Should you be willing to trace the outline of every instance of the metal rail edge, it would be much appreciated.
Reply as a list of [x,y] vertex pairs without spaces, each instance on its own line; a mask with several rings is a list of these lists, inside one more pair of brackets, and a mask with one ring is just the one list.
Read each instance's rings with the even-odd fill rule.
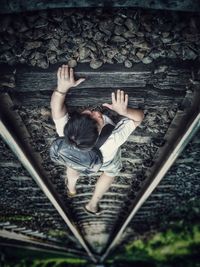
[[200,93],[198,89],[194,93],[194,97],[193,104],[191,108],[187,113],[187,121],[183,122],[178,130],[178,134],[168,146],[165,155],[160,159],[158,168],[154,171],[148,181],[149,181],[141,191],[135,201],[134,201],[132,210],[125,220],[120,228],[112,239],[108,244],[103,254],[100,259],[100,262],[104,262],[107,257],[117,244],[126,228],[136,213],[151,194],[163,178],[169,169],[195,134],[200,128]]
[[[70,255],[75,254],[80,256],[81,258],[80,252],[74,249],[70,249],[63,246],[59,244],[55,244],[47,242],[44,242],[44,240],[39,240],[38,238],[27,236],[23,234],[19,233],[12,232],[2,229],[4,230],[0,230],[0,237],[6,239],[6,241],[4,240],[0,240],[0,245],[1,247],[2,243],[6,243],[9,246],[28,248],[35,250],[41,251],[41,250],[49,252],[50,251],[61,254],[66,255],[66,254]],[[21,242],[21,244],[11,243],[8,242],[8,240],[14,241]],[[43,248],[37,247],[35,246],[40,246]],[[87,255],[86,253],[83,257]],[[22,244],[25,243],[24,245]],[[32,243],[32,247],[31,245]]]
[[72,222],[71,222],[64,205],[59,197],[50,181],[45,177],[43,175],[37,165],[29,150],[22,141],[19,135],[17,135],[17,129],[13,128],[13,123],[9,125],[7,120],[9,117],[10,110],[6,106],[5,102],[2,101],[4,95],[1,95],[0,104],[0,134],[4,140],[22,164],[39,186],[58,212],[69,228],[73,234],[88,254],[88,255],[93,262],[97,262],[95,257],[87,245],[85,241],[79,232],[75,227]]

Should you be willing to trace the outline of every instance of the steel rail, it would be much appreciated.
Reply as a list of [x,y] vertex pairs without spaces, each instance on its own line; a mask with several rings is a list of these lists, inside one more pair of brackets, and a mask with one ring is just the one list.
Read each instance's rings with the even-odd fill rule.
[[[2,229],[4,230],[0,230],[0,237],[4,239],[0,240],[0,244],[1,246],[2,242],[13,245],[17,246],[18,245],[23,247],[23,245],[27,248],[38,250],[41,250],[49,252],[50,251],[61,254],[66,255],[66,254],[71,255],[83,257],[88,259],[88,254],[85,252],[81,252],[75,249],[67,248],[65,246],[58,244],[53,244],[53,243],[38,239],[34,237],[24,235],[24,234],[12,232]],[[10,243],[12,242],[16,242],[17,240],[18,244],[14,243]]]
[[125,220],[122,225],[118,231],[112,239],[105,250],[104,254],[100,257],[100,262],[104,262],[111,250],[116,246],[124,231],[136,213],[160,182],[177,158],[197,131],[200,129],[200,105],[199,107],[200,99],[200,92],[196,92],[194,99],[193,105],[191,109],[188,113],[187,118],[189,118],[188,121],[181,125],[181,129],[180,133],[173,141],[166,153],[160,161],[160,165],[154,172],[151,176],[148,183],[142,191],[139,194],[134,202],[132,210]]
[[0,108],[0,134],[4,140],[31,176],[36,182],[47,197],[53,205],[63,219],[73,234],[88,254],[91,260],[96,263],[97,261],[95,257],[87,245],[85,241],[79,232],[70,220],[64,205],[59,197],[50,181],[42,174],[30,152],[25,143],[21,143],[23,141],[17,133],[16,129],[12,128],[14,123],[13,122],[8,125],[9,115],[9,110],[7,109],[5,114],[6,105],[2,100]]
[[[38,240],[37,238],[29,236],[19,233],[12,232],[2,229],[4,230],[0,230],[0,237],[5,238],[11,240],[15,240],[15,241],[28,243],[34,245],[45,247],[43,250],[48,249],[48,250],[52,249],[52,251],[61,253],[66,254],[66,253],[71,254],[75,254],[80,256],[81,253],[78,251],[74,249],[69,249],[65,247],[58,244],[57,245],[47,242],[43,240]],[[0,239],[0,246],[2,241]],[[18,246],[15,243],[11,245],[15,245]],[[26,249],[28,247],[27,243],[26,245]],[[86,254],[86,252],[84,256],[88,255]]]
[[[65,256],[69,256],[69,255],[73,256],[75,255],[71,252],[67,252],[61,251],[56,250],[56,251],[50,248],[45,248],[37,247],[26,244],[22,245],[24,244],[17,244],[5,242],[2,242],[0,239],[0,248],[2,245],[5,249],[5,247],[17,248],[36,251],[42,252],[56,254],[57,256],[57,254]],[[78,252],[74,253],[77,254],[77,253]]]

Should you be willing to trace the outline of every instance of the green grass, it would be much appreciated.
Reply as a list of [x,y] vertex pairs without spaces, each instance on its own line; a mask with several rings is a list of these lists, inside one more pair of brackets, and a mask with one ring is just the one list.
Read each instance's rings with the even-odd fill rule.
[[182,259],[191,257],[193,255],[194,260],[196,256],[200,251],[200,225],[196,225],[188,227],[179,225],[174,225],[174,227],[162,233],[157,233],[153,235],[147,240],[136,240],[128,244],[125,248],[123,253],[114,257],[114,261],[125,260],[130,262],[139,261],[146,261],[158,264],[155,266],[160,266],[160,264],[167,264],[168,262],[179,261]]
[[2,216],[1,214],[0,219],[0,221],[28,221],[32,220],[33,217],[28,215],[4,215]]
[[64,259],[62,258],[58,259],[60,258],[53,259],[52,257],[52,259],[40,260],[35,260],[32,265],[31,267],[48,267],[52,266],[55,267],[64,266],[65,263],[67,267],[70,263],[71,266],[85,266],[86,260],[71,258]]
[[67,235],[66,231],[56,230],[49,230],[48,235],[49,235],[53,237],[65,237]]
[[[119,252],[107,260],[106,266],[120,266],[153,267],[200,267],[199,254],[200,256],[200,224],[190,225],[185,225],[182,223],[178,223],[169,226],[171,228],[165,231],[152,234],[147,239],[134,240],[127,245]],[[89,266],[87,260],[76,258],[72,258],[71,256],[61,257],[53,254],[45,255],[45,253],[40,253],[33,255],[33,252],[22,250],[16,251],[12,251],[13,255],[9,250],[10,259],[12,259],[13,264],[8,265],[7,267],[68,267]]]

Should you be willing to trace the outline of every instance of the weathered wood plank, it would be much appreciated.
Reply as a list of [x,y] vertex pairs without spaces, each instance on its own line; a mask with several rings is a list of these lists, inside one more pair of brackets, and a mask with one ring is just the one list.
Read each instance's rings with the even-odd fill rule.
[[[157,108],[155,109],[162,108],[176,108],[180,106],[182,101],[184,97],[184,92],[179,93],[175,96],[169,96],[157,94],[157,96],[155,92],[153,94],[149,93],[141,92],[138,95],[137,92],[124,89],[129,95],[129,106],[135,108],[139,107],[142,108]],[[101,91],[91,91],[90,89],[91,95],[87,89],[83,89],[83,93],[80,94],[80,91],[75,90],[68,94],[66,101],[67,106],[70,108],[78,107],[93,106],[98,106],[104,103],[111,103],[111,93],[112,89],[109,89],[105,94]],[[32,94],[26,93],[18,93],[16,94],[11,94],[11,98],[15,104],[20,104],[30,106],[30,105],[39,106],[50,106],[50,94],[30,93]]]
[[[97,72],[77,72],[77,78],[82,77],[86,78],[85,82],[79,85],[77,89],[87,88],[90,89],[96,89],[97,86],[101,88],[122,88],[126,87],[139,88],[143,88],[148,85],[152,85],[160,90],[173,88],[175,90],[185,90],[185,85],[189,84],[189,80],[191,76],[189,71],[183,71],[177,70],[175,77],[171,72],[166,74],[166,77],[162,77],[157,75],[152,75],[150,71],[137,72],[133,70],[129,72]],[[34,91],[47,91],[52,90],[52,88],[56,87],[56,73],[39,73],[41,72],[19,73],[17,71],[16,78],[16,90],[21,92]]]
[[[198,67],[196,63],[181,61],[158,60],[159,61],[146,65],[140,63],[135,65],[129,69],[126,68],[120,64],[112,65],[103,65],[100,69],[96,70],[91,69],[87,64],[79,64],[77,68],[75,68],[76,77],[85,77],[86,81],[78,86],[76,89],[82,92],[81,88],[96,89],[97,85],[100,88],[138,88],[142,89],[147,86],[152,86],[151,90],[155,88],[159,90],[173,89],[174,90],[185,90],[186,85],[188,84],[191,77],[191,70]],[[14,69],[16,69],[15,79],[16,77],[16,86],[15,91],[19,92],[48,91],[53,89],[56,85],[56,71],[60,65],[56,64],[51,66],[46,70],[35,67],[32,67],[24,65],[17,65],[9,69],[9,67],[4,65],[0,65],[0,73],[8,74],[13,73]],[[158,68],[162,65],[166,66],[164,73]]]
[[2,0],[0,4],[0,13],[11,13],[28,11],[37,10],[47,9],[60,8],[75,8],[80,7],[78,8],[89,7],[134,7],[159,9],[187,11],[200,11],[200,8],[198,0],[177,1],[171,1],[167,0],[163,1],[157,0],[152,1],[130,0],[123,1],[119,0],[109,0],[111,1],[103,0],[99,1],[87,0],[79,0],[67,1],[63,0],[59,1],[33,0],[35,1],[29,0],[24,1],[16,0],[15,1],[9,0]]

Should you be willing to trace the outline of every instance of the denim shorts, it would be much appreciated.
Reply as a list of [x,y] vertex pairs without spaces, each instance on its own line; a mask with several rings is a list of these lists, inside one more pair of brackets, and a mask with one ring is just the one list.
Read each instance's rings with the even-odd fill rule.
[[119,175],[119,173],[122,168],[121,153],[121,149],[118,149],[118,150],[114,158],[110,161],[106,163],[105,162],[99,170],[104,172],[109,176],[113,177]]

